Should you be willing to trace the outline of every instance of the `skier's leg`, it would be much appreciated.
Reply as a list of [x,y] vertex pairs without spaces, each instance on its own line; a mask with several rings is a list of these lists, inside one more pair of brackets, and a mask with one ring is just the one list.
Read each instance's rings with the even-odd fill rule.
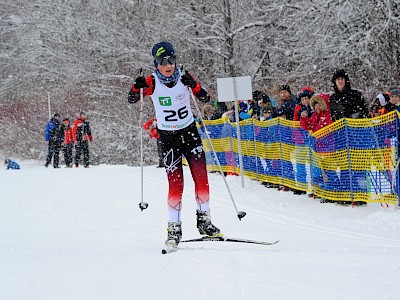
[[168,204],[169,222],[180,222],[180,218],[181,206],[184,182],[182,163],[181,140],[179,135],[169,134],[163,134],[162,132],[160,138],[162,142],[162,149],[163,161],[169,184],[168,199]]
[[208,175],[206,167],[206,160],[204,151],[200,137],[196,128],[192,128],[185,134],[184,143],[184,154],[188,162],[195,185],[195,195],[198,208],[196,213],[197,219],[197,227],[200,234],[212,236],[220,235],[220,229],[212,224],[210,215],[209,196],[209,190]]
[[183,147],[183,153],[188,163],[195,186],[195,196],[199,211],[209,211],[209,190],[208,173],[206,167],[206,159],[205,154],[201,140],[196,127],[190,129],[185,135],[185,142]]

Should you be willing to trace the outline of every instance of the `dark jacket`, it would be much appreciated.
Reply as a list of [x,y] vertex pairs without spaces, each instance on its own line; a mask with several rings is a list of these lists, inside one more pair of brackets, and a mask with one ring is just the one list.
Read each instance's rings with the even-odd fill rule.
[[296,105],[296,101],[292,98],[286,101],[282,101],[281,108],[280,107],[281,115],[285,115],[286,119],[289,120],[293,120],[294,118],[294,110]]
[[71,128],[72,128],[72,138],[74,143],[76,143],[85,142],[89,140],[92,141],[93,139],[89,122],[85,120],[78,117],[74,122]]
[[51,120],[47,122],[45,132],[45,140],[49,142],[49,141],[55,143],[59,142],[60,144],[63,140],[63,132],[62,125],[56,118],[52,118]]
[[[334,73],[332,80],[335,93],[330,96],[330,109],[332,120],[336,121],[342,118],[368,118],[368,108],[365,99],[362,94],[362,93],[357,90],[351,89],[349,77],[347,73],[343,70],[339,70]],[[345,87],[343,91],[339,91],[337,87],[335,82],[338,77],[342,77],[345,78]]]

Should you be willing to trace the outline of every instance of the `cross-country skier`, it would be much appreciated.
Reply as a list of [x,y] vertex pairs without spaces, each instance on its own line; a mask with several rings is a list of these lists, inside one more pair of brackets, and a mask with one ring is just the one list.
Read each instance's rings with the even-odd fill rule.
[[161,42],[154,45],[151,52],[154,58],[155,72],[146,78],[142,75],[136,79],[129,93],[128,102],[133,103],[140,101],[140,89],[143,89],[143,96],[151,96],[157,119],[157,128],[162,144],[162,150],[163,160],[169,184],[168,203],[169,220],[168,224],[166,245],[176,247],[182,238],[181,218],[182,196],[184,185],[182,162],[182,155],[184,155],[189,165],[195,185],[195,194],[197,205],[197,227],[201,235],[215,236],[221,235],[220,230],[212,224],[210,217],[210,210],[209,187],[205,155],[200,137],[198,133],[190,106],[190,88],[198,99],[203,102],[209,102],[208,92],[186,71],[184,75],[176,66],[176,55],[172,44],[168,42]]

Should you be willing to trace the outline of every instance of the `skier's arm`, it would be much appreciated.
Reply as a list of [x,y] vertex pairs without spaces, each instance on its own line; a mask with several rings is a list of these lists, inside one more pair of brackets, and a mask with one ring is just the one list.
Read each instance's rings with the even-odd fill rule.
[[189,87],[192,88],[193,93],[200,101],[205,102],[209,102],[210,100],[210,96],[209,96],[207,91],[201,86],[187,70],[185,70],[185,74],[182,75],[181,81],[184,85]]
[[140,89],[143,88],[143,96],[148,96],[153,94],[154,88],[154,77],[151,75],[146,78],[142,76],[141,76],[136,79],[129,92],[128,98],[128,102],[131,103],[135,103],[139,101],[140,99]]

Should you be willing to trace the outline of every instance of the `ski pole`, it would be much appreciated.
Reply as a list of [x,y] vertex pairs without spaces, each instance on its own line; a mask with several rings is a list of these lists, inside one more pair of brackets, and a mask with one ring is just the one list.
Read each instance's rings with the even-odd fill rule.
[[[148,207],[148,203],[144,202],[143,199],[143,123],[142,125],[143,119],[143,88],[140,88],[140,115],[139,119],[140,129],[140,155],[141,175],[141,202],[139,203],[139,207],[142,211]],[[143,76],[142,67],[140,70],[140,76]]]
[[208,141],[211,147],[218,166],[226,187],[227,189],[238,217],[240,221],[246,214],[246,212],[242,211],[238,211],[238,209],[236,203],[234,199],[227,181],[224,174],[219,160],[214,147],[212,143],[205,124],[196,101],[193,93],[192,88],[188,87],[190,94],[191,97],[202,124],[204,127],[205,134]]

